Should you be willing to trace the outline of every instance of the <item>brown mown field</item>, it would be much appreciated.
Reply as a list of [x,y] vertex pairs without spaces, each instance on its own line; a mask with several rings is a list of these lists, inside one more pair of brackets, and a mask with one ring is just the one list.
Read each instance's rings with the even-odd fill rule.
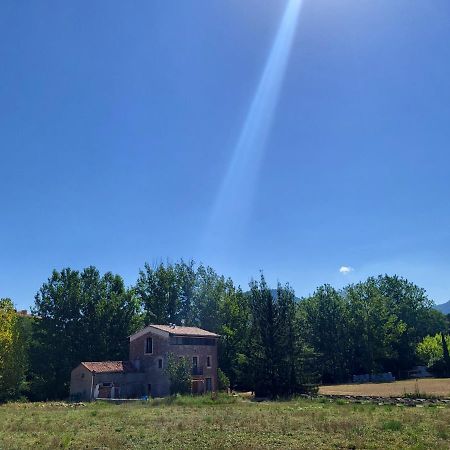
[[377,383],[349,384],[320,386],[319,393],[326,395],[343,395],[393,397],[400,397],[406,394],[422,393],[427,395],[450,398],[450,379],[414,379],[410,380],[398,381],[390,383]]
[[254,402],[235,397],[221,396],[216,400],[206,397],[189,397],[115,405],[98,402],[78,406],[62,403],[13,403],[0,406],[0,450],[49,449],[232,449],[409,449],[450,449],[450,406],[398,407],[394,405],[355,404],[321,398],[317,399],[295,399],[288,401]]

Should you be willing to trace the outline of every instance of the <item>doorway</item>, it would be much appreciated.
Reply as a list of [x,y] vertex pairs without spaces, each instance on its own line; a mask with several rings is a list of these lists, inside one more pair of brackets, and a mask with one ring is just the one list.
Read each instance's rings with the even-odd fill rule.
[[204,387],[203,380],[192,380],[192,394],[203,394],[204,392]]

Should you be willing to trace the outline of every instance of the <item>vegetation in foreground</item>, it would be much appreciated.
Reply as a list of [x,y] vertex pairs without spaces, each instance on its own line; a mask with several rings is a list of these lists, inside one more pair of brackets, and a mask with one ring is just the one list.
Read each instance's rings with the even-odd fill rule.
[[61,403],[10,403],[0,407],[0,446],[1,450],[37,448],[77,448],[127,449],[156,448],[164,449],[179,448],[187,449],[216,448],[252,449],[273,448],[413,448],[417,449],[450,448],[450,407],[434,407],[412,408],[388,406],[349,404],[324,400],[298,400],[256,403],[232,397],[220,396],[217,401],[207,397],[198,398],[183,397],[164,400],[123,404],[96,403],[78,406]]

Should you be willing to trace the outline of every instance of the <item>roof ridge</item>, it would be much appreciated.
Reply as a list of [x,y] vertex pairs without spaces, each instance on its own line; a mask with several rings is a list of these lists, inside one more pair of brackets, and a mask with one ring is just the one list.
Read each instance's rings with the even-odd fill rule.
[[91,372],[112,372],[110,373],[117,372],[131,372],[136,371],[136,369],[131,361],[127,360],[120,360],[118,361],[84,361],[79,364],[82,365]]

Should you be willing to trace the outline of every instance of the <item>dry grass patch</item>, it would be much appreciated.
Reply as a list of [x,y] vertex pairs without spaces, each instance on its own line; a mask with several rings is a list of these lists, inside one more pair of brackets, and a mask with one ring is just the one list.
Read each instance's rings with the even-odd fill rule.
[[450,397],[450,379],[431,379],[405,380],[388,383],[345,384],[339,385],[321,386],[319,390],[319,394],[330,395],[343,395],[393,397],[401,397],[406,394],[413,394],[418,391],[431,396],[444,397]]

